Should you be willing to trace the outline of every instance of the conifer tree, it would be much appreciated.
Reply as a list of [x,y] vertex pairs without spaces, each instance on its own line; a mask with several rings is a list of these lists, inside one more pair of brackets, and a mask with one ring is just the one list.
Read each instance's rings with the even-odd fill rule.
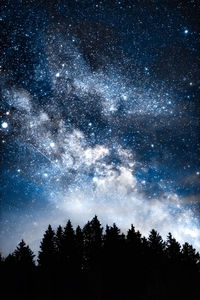
[[103,227],[102,229],[101,224],[96,215],[95,216],[91,221],[90,223],[91,229],[91,242],[96,248],[100,248],[102,245],[102,237]]
[[97,264],[97,260],[100,259],[99,257],[101,250],[103,238],[102,234],[103,230],[99,221],[96,215],[95,216],[90,222],[89,222],[85,225],[83,229],[84,247],[84,257],[85,267],[88,268],[92,267],[92,268]]
[[141,239],[141,235],[139,231],[135,231],[135,229],[133,225],[130,226],[132,227],[128,230],[127,235],[127,241],[129,245],[130,245],[139,251],[139,248],[141,248],[142,241]]
[[75,239],[76,243],[76,262],[77,270],[81,271],[83,267],[83,255],[84,245],[83,236],[83,232],[80,227],[81,226],[77,226],[76,231]]
[[177,242],[175,238],[173,238],[171,233],[169,233],[167,237],[166,246],[166,252],[168,259],[170,259],[171,262],[179,262],[181,258],[181,245]]
[[127,262],[128,265],[132,264],[132,267],[136,268],[140,268],[139,267],[141,263],[142,249],[142,242],[141,235],[139,231],[135,231],[135,229],[133,225],[130,226],[132,227],[128,230],[127,234],[126,245],[126,249],[125,258]]
[[183,262],[187,264],[188,265],[195,266],[199,263],[200,259],[199,253],[195,251],[197,250],[193,248],[193,246],[186,242],[185,242],[182,247],[182,252],[181,250],[182,256],[182,258]]
[[63,230],[61,226],[62,225],[59,225],[56,232],[55,239],[56,246],[57,252],[60,252],[61,250],[63,239]]
[[[75,299],[74,297],[89,299],[148,299],[199,299],[199,293],[198,286],[200,278],[199,266],[200,262],[200,256],[191,244],[185,243],[182,248],[170,232],[165,243],[157,231],[153,229],[148,238],[141,237],[140,231],[136,231],[132,224],[125,237],[114,222],[113,226],[107,226],[103,236],[103,229],[96,215],[92,220],[87,223],[82,230],[79,225],[74,232],[70,219],[63,230],[59,225],[55,234],[50,224],[46,230],[41,242],[38,260],[39,266],[34,268],[34,254],[22,239],[14,252],[6,257],[0,264],[2,268],[4,292],[2,296],[6,299],[28,299],[31,293],[35,299],[36,295],[40,295],[42,299]],[[13,290],[8,294],[9,287]],[[33,293],[36,286],[36,294]]]
[[47,230],[46,230],[40,245],[40,249],[42,249],[39,251],[38,260],[39,266],[46,268],[50,268],[54,266],[55,265],[56,257],[56,250],[55,235],[54,231],[51,226],[52,225],[49,225]]
[[114,222],[113,226],[110,226],[106,225],[105,235],[104,238],[104,254],[106,258],[107,256],[107,260],[111,260],[110,259],[114,261],[115,259],[119,259],[121,246],[123,240],[121,235],[120,234],[120,230],[116,225]]
[[59,225],[56,232],[55,237],[56,254],[56,260],[58,264],[59,267],[62,263],[62,259],[61,261],[62,255],[62,251],[63,235],[63,230],[61,226],[62,225]]
[[153,252],[155,255],[159,255],[163,254],[165,247],[165,243],[162,238],[158,233],[156,230],[152,229],[148,238],[148,243],[149,247]]
[[62,246],[62,258],[64,265],[71,269],[73,268],[73,264],[75,261],[76,248],[75,237],[75,233],[72,225],[70,220],[69,219],[63,231]]
[[29,268],[34,266],[34,258],[35,256],[33,252],[29,247],[28,244],[26,247],[26,244],[22,238],[22,241],[18,244],[17,248],[14,252],[14,255],[16,263],[20,265],[20,266],[25,268]]
[[112,243],[112,242],[114,243],[118,241],[119,241],[120,237],[120,230],[116,225],[114,222],[113,226],[110,226],[106,225],[106,229],[105,240],[106,243]]

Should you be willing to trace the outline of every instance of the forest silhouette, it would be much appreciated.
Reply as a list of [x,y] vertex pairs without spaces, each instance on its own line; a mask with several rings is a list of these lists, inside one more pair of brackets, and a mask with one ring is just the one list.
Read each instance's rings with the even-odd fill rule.
[[42,237],[37,263],[33,252],[23,240],[19,243],[15,251],[4,259],[2,255],[0,260],[1,274],[1,287],[0,299],[32,299],[36,300],[61,299],[77,299],[113,300],[117,299],[150,300],[177,300],[181,299],[200,300],[200,255],[191,245],[186,242],[181,246],[177,240],[169,233],[165,242],[157,231],[153,229],[147,238],[142,236],[132,225],[125,236],[115,224],[104,229],[96,216],[82,228],[78,226],[74,229],[69,219],[65,227],[60,226],[54,231],[50,224]]

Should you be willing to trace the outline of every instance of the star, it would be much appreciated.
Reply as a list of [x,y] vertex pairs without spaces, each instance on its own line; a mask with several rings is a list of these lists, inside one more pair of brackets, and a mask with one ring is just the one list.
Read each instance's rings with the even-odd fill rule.
[[51,148],[54,148],[55,147],[55,143],[53,142],[51,142],[50,145]]
[[127,100],[127,95],[122,95],[123,100]]
[[9,128],[8,127],[8,123],[7,122],[3,122],[1,125],[3,129]]

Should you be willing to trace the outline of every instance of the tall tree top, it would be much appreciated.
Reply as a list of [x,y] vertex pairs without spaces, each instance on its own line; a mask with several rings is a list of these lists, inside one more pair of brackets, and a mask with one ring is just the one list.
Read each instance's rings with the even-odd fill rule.
[[24,266],[28,266],[27,267],[32,265],[33,267],[34,263],[34,258],[35,256],[33,252],[29,247],[24,241],[23,238],[20,243],[18,245],[15,251],[14,250],[14,255],[17,263],[19,263]]

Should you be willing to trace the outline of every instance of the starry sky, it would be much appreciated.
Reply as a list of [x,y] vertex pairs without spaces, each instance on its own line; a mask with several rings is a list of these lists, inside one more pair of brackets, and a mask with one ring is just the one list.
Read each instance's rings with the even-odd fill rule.
[[152,0],[104,0],[100,1],[90,0],[5,0],[0,5],[0,169],[0,250],[5,255],[12,251],[22,237],[37,252],[40,240],[49,223],[55,227],[66,222],[70,218],[74,225],[82,224],[97,214],[103,225],[115,222],[125,232],[131,223],[146,236],[153,227],[165,238],[169,230],[181,242],[190,241],[199,251],[200,245],[200,126],[199,118],[200,108],[200,1]]

